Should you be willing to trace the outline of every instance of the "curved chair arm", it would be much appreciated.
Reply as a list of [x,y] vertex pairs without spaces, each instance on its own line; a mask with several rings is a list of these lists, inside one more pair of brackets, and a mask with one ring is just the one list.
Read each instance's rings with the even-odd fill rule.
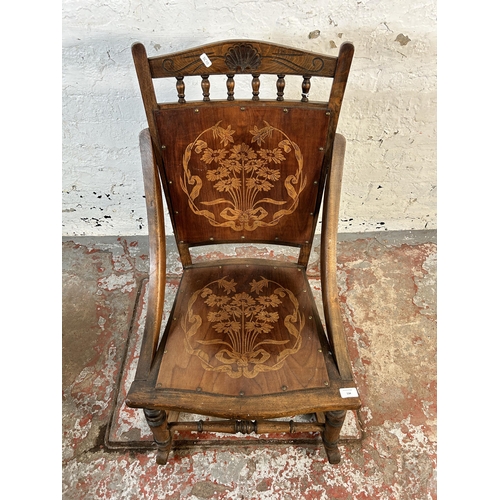
[[341,377],[345,380],[352,380],[353,376],[347,349],[347,345],[340,308],[338,296],[338,289],[336,276],[337,268],[336,250],[342,176],[346,141],[342,135],[336,133],[333,148],[332,163],[325,191],[321,237],[321,268],[322,296],[325,315],[327,334],[335,355]]
[[150,260],[149,281],[147,304],[147,313],[140,357],[136,374],[136,380],[145,379],[149,373],[152,364],[159,340],[164,302],[166,279],[166,244],[163,206],[161,185],[158,170],[155,163],[152,144],[149,129],[143,129],[140,134],[140,147],[145,193],[147,211],[149,242],[149,256]]

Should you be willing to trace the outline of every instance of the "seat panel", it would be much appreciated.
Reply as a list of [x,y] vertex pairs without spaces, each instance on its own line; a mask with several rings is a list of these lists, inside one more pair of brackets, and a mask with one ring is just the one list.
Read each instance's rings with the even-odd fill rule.
[[334,365],[304,270],[300,266],[239,263],[186,269],[180,285],[156,384],[157,389],[173,389],[231,396],[259,396],[297,390],[323,388],[329,384],[329,371],[335,371]]

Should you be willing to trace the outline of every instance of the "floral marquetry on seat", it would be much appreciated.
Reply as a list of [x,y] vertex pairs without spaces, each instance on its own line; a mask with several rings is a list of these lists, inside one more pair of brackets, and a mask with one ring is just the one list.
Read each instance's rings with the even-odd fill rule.
[[[150,241],[150,275],[146,324],[136,375],[127,397],[127,405],[143,409],[158,447],[157,463],[165,463],[177,430],[256,433],[281,432],[320,432],[330,463],[339,463],[338,440],[346,411],[359,409],[360,401],[352,375],[337,294],[336,273],[336,241],[345,138],[335,132],[354,49],[348,42],[342,45],[337,56],[328,56],[258,41],[224,41],[164,56],[147,57],[144,45],[135,44],[132,50],[149,127],[140,136]],[[253,257],[192,262],[191,248],[202,245],[216,245],[241,243],[291,246],[299,249],[296,263]],[[165,330],[161,331],[166,275],[166,248],[163,195],[167,205],[184,271]],[[306,273],[322,199],[321,282],[325,323],[323,327]],[[324,102],[308,100],[313,78],[327,78],[331,84],[330,98]],[[154,80],[169,77],[177,102],[157,103]],[[284,101],[286,75],[301,75],[300,99]],[[276,75],[276,100],[260,98],[261,75]],[[224,75],[226,100],[212,100],[210,75]],[[200,78],[201,100],[186,100],[186,78]],[[235,99],[236,75],[249,74],[246,99]],[[314,422],[289,422],[275,419],[302,414],[316,414]],[[186,413],[214,417],[218,420],[179,422],[179,415]]]

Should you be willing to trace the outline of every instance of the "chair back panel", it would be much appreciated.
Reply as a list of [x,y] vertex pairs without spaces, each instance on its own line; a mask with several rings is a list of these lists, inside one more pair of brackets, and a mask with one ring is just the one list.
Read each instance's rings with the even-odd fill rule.
[[[132,51],[151,137],[153,154],[163,186],[183,266],[191,265],[190,246],[228,242],[272,242],[300,247],[299,265],[307,266],[325,182],[330,166],[335,133],[354,50],[352,43],[344,42],[339,49],[338,56],[319,54],[275,44],[250,40],[230,40],[205,45],[167,55],[148,57],[144,46],[139,43],[133,44]],[[177,94],[177,102],[158,103],[153,80],[168,79]],[[309,100],[309,92],[316,87],[311,81],[317,77],[328,78],[331,82],[330,99],[320,102]],[[260,99],[261,75],[275,75],[276,100]],[[287,100],[286,75],[301,75],[301,100]],[[236,74],[250,74],[252,78],[246,99],[235,99],[235,78]],[[187,102],[185,94],[185,77],[200,77],[200,100]],[[227,100],[211,100],[212,75],[224,75]]]
[[178,241],[188,245],[207,244],[225,242],[268,242],[300,246],[308,244],[312,240],[325,177],[324,161],[330,115],[327,107],[282,106],[272,107],[263,105],[243,106],[226,106],[213,104],[209,107],[200,107],[161,109],[154,113],[161,146],[163,175],[174,229]]

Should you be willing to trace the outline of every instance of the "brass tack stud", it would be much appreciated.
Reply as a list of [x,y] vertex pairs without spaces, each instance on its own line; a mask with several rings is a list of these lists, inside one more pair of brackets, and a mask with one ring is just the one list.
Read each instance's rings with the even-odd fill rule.
[[215,239],[212,237],[210,237],[209,240],[212,241]]
[[166,149],[166,145],[162,145],[161,147],[162,149]]
[[195,113],[199,113],[199,109],[197,108],[195,108],[194,111]]
[[244,396],[244,391],[240,391],[239,394],[240,396]]
[[318,349],[318,352],[321,353],[322,353],[322,349]]
[[203,391],[202,390],[202,388],[201,387],[197,387],[196,391],[199,392]]
[[329,386],[329,382],[328,381],[324,381],[324,385],[327,386]]
[[[313,316],[309,316],[310,321],[312,318],[313,320]],[[320,351],[321,353],[321,350]]]
[[241,107],[240,109],[241,111],[245,111],[247,109],[245,107]]
[[245,239],[245,236],[241,236],[241,239]]
[[286,385],[283,385],[282,388],[283,391],[286,391],[288,389]]
[[289,109],[288,111],[288,108],[284,108],[283,111],[284,113],[288,113]]
[[330,111],[326,111],[325,115],[326,114],[328,116],[332,115],[331,114],[331,112]]
[[323,147],[319,147],[319,151],[323,151],[325,149]]

